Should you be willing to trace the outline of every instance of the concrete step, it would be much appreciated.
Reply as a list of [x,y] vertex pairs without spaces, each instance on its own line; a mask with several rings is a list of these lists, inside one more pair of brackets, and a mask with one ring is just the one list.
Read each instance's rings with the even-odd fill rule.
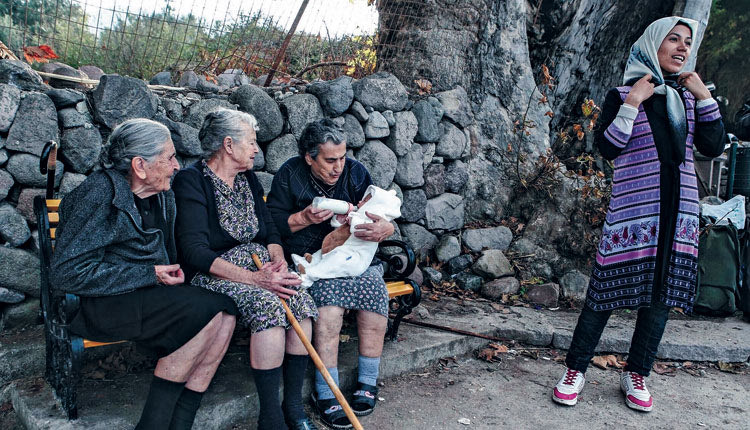
[[[134,428],[147,394],[151,373],[147,371],[123,374],[111,380],[84,379],[78,388],[80,419],[68,422],[58,407],[48,386],[39,375],[18,380],[11,385],[10,395],[20,419],[29,429],[65,429],[84,428],[113,430]],[[551,311],[522,307],[510,307],[497,311],[484,301],[458,303],[444,298],[439,304],[427,303],[430,315],[420,320],[484,334],[513,339],[530,345],[563,348],[568,347],[578,314],[574,312]],[[731,318],[721,319],[680,319],[669,322],[659,353],[659,358],[677,360],[746,362],[750,356],[750,324]],[[238,424],[253,424],[257,418],[257,395],[250,371],[246,346],[232,345],[203,401],[194,429],[226,429]],[[423,368],[442,358],[467,354],[487,344],[488,340],[403,324],[398,342],[386,342],[381,363],[381,380]],[[611,318],[599,346],[600,351],[626,353],[634,325],[634,314],[618,313]],[[346,394],[350,392],[356,380],[355,368],[357,345],[354,328],[350,327],[351,340],[340,345],[340,374],[342,390]],[[303,389],[307,399],[312,386],[312,364]]]

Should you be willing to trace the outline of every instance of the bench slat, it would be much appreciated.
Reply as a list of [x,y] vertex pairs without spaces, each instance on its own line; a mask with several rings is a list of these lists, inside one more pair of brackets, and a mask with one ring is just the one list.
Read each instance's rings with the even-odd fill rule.
[[48,215],[48,219],[50,224],[54,224],[59,223],[59,213],[57,212],[49,212]]
[[49,211],[52,212],[56,212],[59,210],[59,206],[61,201],[61,199],[46,199],[46,205]]
[[127,342],[126,340],[117,341],[113,342],[99,342],[93,341],[86,339],[83,340],[84,348],[90,348],[102,346],[109,345],[117,344]]
[[386,285],[388,290],[389,298],[393,298],[398,296],[405,295],[413,293],[414,290],[411,284],[401,281],[395,281],[391,282],[387,282]]
[[50,238],[52,239],[56,239],[56,228],[50,228]]

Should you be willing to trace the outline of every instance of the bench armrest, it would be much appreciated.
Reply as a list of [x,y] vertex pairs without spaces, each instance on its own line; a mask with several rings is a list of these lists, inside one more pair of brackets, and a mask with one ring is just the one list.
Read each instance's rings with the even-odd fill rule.
[[[376,255],[380,259],[387,263],[387,268],[383,278],[387,281],[398,280],[403,280],[414,271],[416,264],[416,257],[414,251],[406,242],[399,240],[385,240],[379,243],[379,249]],[[382,250],[387,247],[393,247],[400,248],[401,251],[392,255],[386,255]]]

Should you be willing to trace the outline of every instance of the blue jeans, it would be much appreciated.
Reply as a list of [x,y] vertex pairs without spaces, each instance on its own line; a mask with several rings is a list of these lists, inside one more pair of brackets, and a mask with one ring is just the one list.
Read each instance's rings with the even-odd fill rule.
[[[652,367],[668,318],[670,308],[654,298],[650,307],[643,307],[638,310],[636,324],[631,343],[625,370],[635,372],[643,376],[648,376]],[[603,311],[595,311],[585,305],[576,326],[570,348],[566,357],[566,367],[585,373],[599,341],[604,328],[613,310]]]

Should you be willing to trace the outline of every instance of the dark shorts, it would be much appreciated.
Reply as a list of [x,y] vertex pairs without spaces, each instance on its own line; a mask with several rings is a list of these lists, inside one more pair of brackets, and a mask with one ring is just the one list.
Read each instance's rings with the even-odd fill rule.
[[178,349],[190,340],[208,324],[218,313],[223,312],[236,316],[239,312],[233,300],[227,296],[200,288],[186,285],[174,286],[158,286],[142,288],[132,292],[114,296],[98,297],[81,297],[80,310],[71,323],[70,327],[73,332],[89,340],[104,342],[123,340],[129,340],[154,351],[160,357],[167,356]]

